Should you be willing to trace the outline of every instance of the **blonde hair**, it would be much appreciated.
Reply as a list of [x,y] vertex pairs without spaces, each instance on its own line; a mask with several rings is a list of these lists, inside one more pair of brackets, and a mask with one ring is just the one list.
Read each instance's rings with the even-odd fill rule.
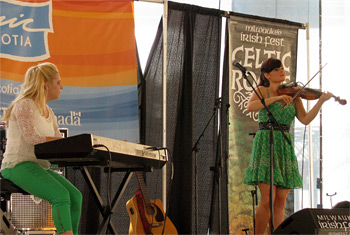
[[8,126],[9,122],[9,119],[13,108],[16,103],[24,98],[28,98],[33,100],[42,115],[44,114],[44,110],[46,103],[46,96],[44,87],[46,82],[50,82],[54,79],[54,75],[55,75],[59,72],[57,67],[53,63],[45,62],[29,68],[26,73],[23,84],[21,85],[21,89],[19,94],[16,98],[11,104],[7,110],[4,116],[4,122],[5,120]]

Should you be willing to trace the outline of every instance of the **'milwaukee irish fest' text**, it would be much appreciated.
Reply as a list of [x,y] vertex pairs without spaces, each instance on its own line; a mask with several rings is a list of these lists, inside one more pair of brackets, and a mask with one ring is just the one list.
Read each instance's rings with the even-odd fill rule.
[[284,47],[285,45],[285,39],[281,37],[282,33],[283,32],[279,29],[269,28],[263,27],[259,27],[255,25],[251,26],[252,25],[246,25],[245,28],[245,32],[241,32],[240,35],[240,41],[243,42],[253,43],[260,44],[264,45],[265,47],[270,46],[280,46]]
[[320,228],[323,229],[337,229],[346,230],[350,229],[350,215],[317,215],[317,222]]

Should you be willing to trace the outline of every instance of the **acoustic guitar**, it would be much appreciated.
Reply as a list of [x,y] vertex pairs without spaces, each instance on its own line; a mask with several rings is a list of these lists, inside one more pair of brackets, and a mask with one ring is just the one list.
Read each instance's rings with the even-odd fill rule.
[[177,234],[177,231],[174,225],[169,218],[165,216],[164,210],[162,208],[162,204],[161,200],[150,200],[148,194],[146,186],[141,172],[135,172],[140,186],[140,189],[136,192],[134,197],[127,201],[126,206],[130,219],[129,234]]

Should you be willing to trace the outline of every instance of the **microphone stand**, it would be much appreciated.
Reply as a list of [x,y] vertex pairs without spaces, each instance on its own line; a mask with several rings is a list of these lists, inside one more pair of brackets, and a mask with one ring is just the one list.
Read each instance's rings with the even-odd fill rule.
[[273,204],[273,176],[274,156],[274,148],[273,133],[274,127],[276,127],[277,126],[288,143],[291,144],[290,140],[288,138],[282,130],[281,126],[280,125],[268,108],[263,97],[256,90],[253,85],[249,80],[247,76],[247,72],[252,78],[250,72],[245,71],[241,70],[243,75],[243,77],[248,83],[253,90],[253,91],[257,96],[267,111],[267,114],[269,118],[268,122],[270,127],[270,179],[270,201],[269,199],[270,205],[270,221],[271,233],[275,232],[274,231],[274,226],[273,219],[274,221]]
[[[195,225],[196,234],[198,234],[199,228],[198,229],[199,224],[198,209],[199,208],[198,203],[198,179],[197,160],[197,155],[199,150],[198,146],[201,139],[204,135],[205,132],[209,126],[209,125],[214,117],[216,116],[217,112],[221,105],[221,98],[217,98],[215,101],[215,106],[212,114],[206,125],[202,131],[200,135],[192,148],[191,153],[190,153],[185,161],[187,161],[193,152],[194,152],[194,160],[195,164],[194,168],[195,180],[194,185],[195,183],[195,219],[196,227]],[[221,218],[220,220],[220,229],[221,227]],[[220,217],[221,215],[221,208],[220,210]]]
[[251,191],[252,200],[253,210],[253,221],[254,235],[256,234],[256,231],[255,227],[256,223],[255,210],[255,206],[258,205],[257,192],[257,187],[255,184],[254,188],[255,189]]
[[[259,205],[258,204],[257,189],[257,185],[255,185],[254,188],[254,190],[251,190],[252,202],[253,214],[252,212],[253,220],[253,226],[254,232],[253,234],[255,235],[256,233],[256,223],[255,206]],[[256,133],[250,133],[248,134],[253,136],[254,139]]]
[[[218,234],[222,234],[222,202],[221,198],[222,194],[222,184],[223,170],[224,162],[223,164],[222,133],[222,125],[221,120],[218,126],[217,139],[217,144],[215,165],[212,167],[210,167],[210,170],[214,172],[212,186],[211,204],[210,209],[207,234],[211,234],[213,225],[214,217],[214,208],[215,200],[214,202],[216,189],[217,187],[217,193],[218,193],[217,197],[218,209]],[[223,99],[219,98],[216,100],[216,104],[214,110],[214,112],[219,109],[218,113],[222,113],[222,100]],[[229,106],[226,106],[228,111]]]

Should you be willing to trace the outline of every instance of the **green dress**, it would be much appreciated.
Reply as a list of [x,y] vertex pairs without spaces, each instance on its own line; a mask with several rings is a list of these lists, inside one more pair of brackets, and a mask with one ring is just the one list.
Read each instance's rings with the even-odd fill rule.
[[[273,130],[274,150],[274,159],[273,184],[284,189],[302,188],[302,178],[299,172],[297,160],[294,150],[293,136],[288,132],[284,132],[292,144],[289,145],[279,130]],[[250,185],[257,185],[257,183],[262,182],[266,184],[270,184],[270,130],[258,130],[254,138],[250,162],[244,179],[244,183]],[[286,106],[286,109],[280,110],[283,106],[280,102],[275,102],[268,107],[275,118],[279,123],[291,126],[296,114],[295,106],[291,104]],[[261,109],[258,116],[259,122],[267,122],[269,118],[266,109]]]

